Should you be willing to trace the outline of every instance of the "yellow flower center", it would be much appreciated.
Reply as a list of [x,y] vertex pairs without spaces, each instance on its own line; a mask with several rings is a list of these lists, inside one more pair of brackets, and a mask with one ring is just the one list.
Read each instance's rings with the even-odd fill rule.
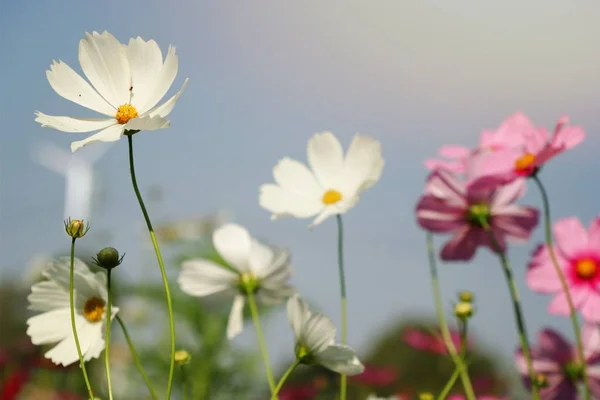
[[138,113],[135,107],[130,104],[122,104],[118,109],[115,117],[119,124],[125,124],[130,120],[138,117]]
[[332,189],[327,191],[326,191],[322,198],[322,202],[327,205],[331,205],[336,203],[342,200],[343,196],[341,195],[343,194],[338,191]]
[[523,172],[527,172],[531,170],[536,159],[535,155],[534,155],[530,153],[525,154],[515,161],[515,170]]
[[591,259],[581,259],[576,262],[575,271],[578,277],[584,279],[590,279],[596,276],[598,270],[598,266],[597,262]]
[[84,317],[90,322],[94,322],[93,323],[101,321],[104,314],[105,308],[105,304],[106,304],[104,300],[98,297],[89,297],[85,303],[83,310]]

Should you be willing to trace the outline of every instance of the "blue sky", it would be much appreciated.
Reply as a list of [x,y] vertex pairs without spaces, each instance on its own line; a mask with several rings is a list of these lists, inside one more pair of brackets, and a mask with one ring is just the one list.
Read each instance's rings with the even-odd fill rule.
[[[294,282],[302,293],[321,305],[334,321],[339,322],[334,219],[309,232],[308,221],[282,220],[271,222],[268,213],[257,205],[258,186],[272,180],[271,169],[285,155],[305,161],[306,142],[315,131],[332,130],[346,146],[357,131],[382,141],[386,164],[381,182],[364,195],[359,205],[345,217],[350,343],[366,351],[370,338],[395,317],[433,311],[424,247],[424,234],[415,224],[413,210],[427,173],[421,163],[444,143],[475,144],[481,129],[496,127],[505,117],[520,109],[537,124],[551,127],[563,113],[588,131],[586,144],[556,160],[543,171],[556,218],[576,214],[586,222],[598,213],[597,162],[600,94],[600,29],[595,18],[600,8],[597,2],[530,1],[448,2],[361,1],[291,2],[178,1],[138,0],[96,3],[75,1],[47,2],[22,1],[0,3],[0,43],[4,56],[0,68],[2,129],[0,135],[0,277],[19,276],[33,254],[55,252],[68,246],[62,228],[63,179],[32,162],[30,148],[39,141],[50,141],[65,148],[81,136],[40,128],[32,116],[35,109],[50,114],[86,116],[86,111],[54,94],[44,75],[53,59],[61,59],[78,71],[77,46],[85,32],[108,30],[124,43],[133,35],[156,40],[165,53],[168,44],[176,45],[180,68],[174,89],[188,76],[191,82],[171,115],[171,129],[135,135],[136,161],[142,191],[161,184],[165,192],[164,203],[149,210],[155,219],[180,218],[226,208],[253,233],[291,249],[296,270]],[[157,269],[151,254],[142,256],[143,222],[129,182],[126,141],[119,141],[102,157],[96,169],[106,188],[106,203],[92,217],[97,240],[105,230],[113,236],[106,243],[127,252],[128,268],[118,273],[133,280]],[[507,291],[499,264],[482,250],[470,265],[440,265],[447,303],[459,289],[469,289],[477,294],[478,313],[472,325],[481,341],[503,352],[511,352],[517,342]],[[509,249],[525,305],[531,337],[543,325],[552,324],[569,334],[568,320],[545,314],[548,298],[529,293],[523,282],[523,270],[532,244]],[[291,336],[283,313],[267,329],[274,354],[288,354]],[[539,205],[539,195],[532,189],[523,202]],[[252,341],[253,333],[248,328],[244,339]],[[542,239],[538,228],[534,241]]]

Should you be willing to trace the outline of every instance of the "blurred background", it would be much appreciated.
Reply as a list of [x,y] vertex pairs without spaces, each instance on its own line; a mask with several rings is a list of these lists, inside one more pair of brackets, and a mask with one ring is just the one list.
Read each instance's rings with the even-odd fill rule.
[[[269,221],[269,214],[258,206],[258,186],[272,180],[272,168],[283,155],[306,161],[306,142],[315,131],[332,130],[346,146],[357,131],[381,140],[386,161],[382,179],[345,218],[350,343],[372,368],[354,382],[352,392],[358,400],[373,392],[384,394],[437,390],[453,370],[445,356],[407,343],[408,332],[429,342],[435,319],[425,253],[425,234],[415,225],[414,207],[427,173],[421,163],[445,143],[475,145],[481,130],[493,128],[514,111],[524,111],[536,124],[551,127],[564,113],[589,133],[585,144],[545,167],[542,176],[551,197],[554,219],[575,214],[585,222],[597,214],[597,154],[599,142],[600,30],[597,20],[600,4],[591,0],[572,3],[557,0],[535,1],[338,1],[320,2],[145,0],[93,3],[70,0],[55,2],[0,0],[0,46],[4,54],[0,69],[0,287],[0,375],[2,391],[18,387],[22,398],[41,399],[48,388],[58,389],[64,396],[82,394],[78,368],[54,370],[25,336],[26,296],[48,258],[66,254],[69,244],[62,223],[69,197],[64,176],[73,165],[68,143],[84,136],[43,129],[34,120],[34,110],[56,115],[92,116],[84,109],[57,96],[44,75],[52,60],[62,60],[78,71],[77,46],[85,32],[109,30],[122,42],[136,36],[156,40],[164,53],[170,43],[178,48],[179,72],[173,91],[189,76],[190,83],[170,116],[171,129],[136,135],[136,163],[139,183],[154,221],[164,228],[161,241],[170,254],[169,271],[182,321],[180,342],[193,353],[194,398],[263,398],[262,364],[256,353],[256,336],[250,326],[231,344],[222,337],[227,312],[183,296],[175,284],[180,259],[205,252],[212,228],[225,220],[244,224],[254,235],[291,250],[295,269],[293,282],[300,292],[339,325],[335,222],[331,220],[309,232],[308,221],[288,220]],[[144,359],[156,377],[166,365],[165,354],[155,352],[165,337],[163,306],[158,270],[130,182],[126,144],[122,140],[111,146],[98,145],[79,156],[95,163],[75,181],[90,183],[89,219],[92,228],[77,252],[86,261],[101,248],[110,245],[128,254],[116,274],[120,306],[140,347],[148,346]],[[459,289],[475,292],[478,311],[471,325],[482,392],[500,393],[510,387],[517,399],[519,386],[510,364],[517,341],[508,295],[497,260],[481,250],[472,263],[439,265],[447,312]],[[511,247],[510,256],[518,277],[531,339],[548,324],[571,337],[569,320],[546,314],[548,298],[528,292],[522,275],[532,246],[543,239],[539,228],[531,244]],[[283,309],[263,310],[271,356],[280,374],[293,356],[292,335]],[[299,370],[293,381],[296,399],[326,396],[336,381],[319,370]],[[121,399],[145,395],[120,334],[115,335],[115,349],[121,343],[123,378]],[[538,194],[532,190],[522,202],[540,205]]]

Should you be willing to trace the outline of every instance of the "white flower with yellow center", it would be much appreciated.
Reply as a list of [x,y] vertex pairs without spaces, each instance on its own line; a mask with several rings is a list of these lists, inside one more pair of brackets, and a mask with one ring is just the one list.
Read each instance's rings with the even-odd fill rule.
[[356,205],[362,192],[374,185],[380,178],[384,163],[381,153],[381,146],[379,142],[367,136],[355,135],[345,157],[340,142],[331,132],[316,133],[308,143],[307,149],[308,159],[311,169],[298,161],[285,157],[274,168],[273,173],[276,184],[266,184],[261,186],[259,200],[261,206],[273,213],[271,219],[286,216],[292,216],[298,218],[308,218],[316,216],[311,225],[312,228],[330,216],[344,213]]
[[[29,308],[42,313],[27,319],[27,333],[31,338],[32,343],[36,345],[57,344],[46,353],[45,357],[50,359],[56,364],[69,365],[79,360],[78,354],[72,329],[69,292],[70,272],[70,258],[64,257],[59,260],[53,261],[42,274],[47,280],[32,285],[32,293],[28,296]],[[94,273],[80,259],[75,259],[74,266],[74,297],[75,319],[78,337],[85,362],[98,357],[105,347],[104,333],[105,329],[107,296],[106,285],[106,273],[102,271]],[[117,314],[118,308],[112,305],[112,317]]]
[[348,346],[335,343],[336,329],[332,321],[321,314],[311,312],[307,304],[296,294],[289,298],[287,305],[288,318],[295,335],[295,350],[296,356],[302,363],[310,365],[318,364],[340,374],[347,375],[356,375],[364,372],[364,366],[358,359],[354,350]]
[[234,298],[228,321],[227,330],[227,336],[230,340],[243,330],[243,313],[246,297],[249,291],[255,296],[257,301],[263,304],[272,305],[280,304],[294,292],[293,288],[288,282],[292,272],[287,251],[266,246],[250,236],[246,229],[236,224],[226,224],[213,232],[213,244],[219,254],[232,269],[229,269],[210,260],[201,258],[193,259],[183,262],[182,269],[178,281],[183,292],[196,297],[203,297],[219,293]]
[[160,106],[156,106],[170,88],[177,74],[178,62],[174,47],[169,47],[164,63],[162,53],[155,40],[145,41],[140,37],[130,39],[128,45],[121,44],[114,36],[106,31],[100,34],[96,32],[86,34],[86,38],[79,42],[79,61],[82,69],[90,84],[63,61],[54,62],[46,73],[50,85],[58,94],[68,100],[107,116],[109,118],[76,118],[64,116],[50,116],[37,111],[35,120],[45,127],[53,128],[64,132],[79,133],[101,131],[83,140],[72,142],[70,150],[74,151],[92,142],[115,142],[127,131],[155,130],[169,127],[169,121],[164,119],[169,115],[187,83],[187,78],[180,91]]

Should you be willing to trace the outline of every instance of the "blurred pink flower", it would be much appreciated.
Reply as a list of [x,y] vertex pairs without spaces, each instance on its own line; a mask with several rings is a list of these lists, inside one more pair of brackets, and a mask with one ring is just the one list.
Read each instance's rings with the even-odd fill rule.
[[542,127],[525,132],[523,145],[504,148],[498,151],[473,154],[466,162],[467,173],[471,179],[477,179],[483,176],[496,176],[506,183],[516,179],[533,175],[548,161],[557,155],[578,145],[584,140],[585,133],[580,126],[568,126],[568,117],[562,117],[556,125],[553,135],[551,139],[546,129]]
[[[587,231],[576,217],[567,217],[554,223],[553,229],[556,242],[554,247],[557,259],[563,271],[568,284],[575,308],[580,311],[584,319],[588,322],[600,323],[600,217],[593,219]],[[528,285],[533,291],[545,293],[557,293],[549,306],[549,312],[561,315],[569,315],[569,307],[560,282],[546,246],[541,244],[535,251],[529,264],[526,279]]]
[[453,237],[445,244],[441,251],[441,258],[448,261],[453,260],[467,261],[472,258],[479,246],[486,246],[495,251],[488,232],[483,229],[482,219],[488,223],[502,251],[506,248],[505,237],[521,241],[527,241],[538,222],[538,209],[516,205],[515,201],[524,195],[526,188],[525,181],[518,180],[506,185],[499,185],[492,179],[484,178],[468,184],[461,180],[454,174],[446,170],[439,169],[431,173],[427,180],[424,192],[416,207],[416,214],[419,225],[429,231],[439,233],[454,233]]
[[[581,363],[578,359],[576,348],[569,343],[557,332],[549,328],[541,331],[538,336],[538,342],[536,347],[532,346],[531,353],[534,371],[546,381],[546,387],[540,390],[541,400],[578,400],[577,385],[582,379]],[[582,338],[589,382],[593,398],[600,398],[600,367],[595,365],[600,361],[600,332],[597,326],[587,325],[582,329]],[[525,360],[520,349],[515,352],[515,364],[518,371],[522,376],[526,386],[531,389],[531,382],[529,378]]]
[[[499,397],[488,395],[485,395],[481,396],[477,396],[476,399],[479,400],[509,400],[508,397]],[[467,398],[462,395],[458,395],[454,394],[456,395],[451,395],[446,399],[449,400],[467,400],[465,399]]]
[[428,169],[433,170],[441,168],[458,174],[465,173],[467,168],[467,160],[473,153],[486,153],[521,146],[524,142],[524,138],[527,133],[534,130],[534,126],[524,114],[517,112],[509,117],[501,123],[497,130],[485,130],[481,133],[479,145],[473,149],[464,146],[454,145],[449,145],[443,146],[438,150],[438,155],[449,160],[429,159],[425,160],[425,165]]
[[5,400],[13,400],[18,398],[23,388],[29,381],[31,376],[31,371],[27,368],[17,368],[11,372],[5,380],[0,388],[0,399]]
[[[402,337],[405,343],[418,350],[430,352],[438,354],[447,354],[446,346],[441,336],[441,332],[438,331],[439,337],[430,333],[414,328],[408,328],[403,331]],[[459,349],[460,343],[460,334],[455,330],[450,330],[450,335],[455,347]],[[467,346],[470,347],[472,341],[467,338]]]
[[312,382],[308,382],[310,383],[305,383],[285,386],[279,393],[279,400],[311,400],[318,395],[319,391],[318,387]]
[[363,373],[347,378],[351,381],[364,385],[372,387],[382,387],[387,386],[395,382],[397,378],[397,373],[395,369],[391,367],[379,367],[372,365],[365,365],[365,369]]

